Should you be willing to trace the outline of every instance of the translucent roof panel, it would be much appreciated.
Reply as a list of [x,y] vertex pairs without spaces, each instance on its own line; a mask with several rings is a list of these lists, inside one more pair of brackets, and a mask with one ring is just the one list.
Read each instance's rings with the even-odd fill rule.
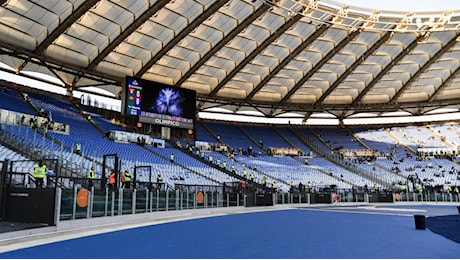
[[271,1],[233,0],[145,0],[133,1],[111,0],[72,0],[55,1],[33,0],[4,1],[0,8],[0,61],[18,73],[41,72],[56,78],[75,89],[87,89],[88,85],[99,87],[115,96],[122,92],[125,76],[133,76],[196,90],[203,107],[231,106],[235,112],[253,110],[261,112],[274,111],[279,115],[290,111],[307,116],[323,110],[345,117],[362,112],[363,105],[369,105],[370,113],[380,114],[379,108],[385,107],[390,110],[425,111],[458,105],[460,94],[460,15],[459,9],[416,11],[387,10],[351,5],[332,0],[303,1],[293,0]]

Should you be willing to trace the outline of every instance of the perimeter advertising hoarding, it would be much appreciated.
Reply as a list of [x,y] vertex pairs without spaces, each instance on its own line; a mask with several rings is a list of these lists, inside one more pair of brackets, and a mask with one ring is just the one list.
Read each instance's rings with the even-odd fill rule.
[[196,110],[196,93],[195,91],[137,78],[131,77],[126,77],[125,102],[125,115],[138,116],[140,122],[179,128],[193,129]]

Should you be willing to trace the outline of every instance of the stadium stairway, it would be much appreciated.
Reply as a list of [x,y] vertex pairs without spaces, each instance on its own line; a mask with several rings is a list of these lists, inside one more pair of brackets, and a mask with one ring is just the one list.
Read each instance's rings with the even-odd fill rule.
[[[354,185],[354,183],[350,181],[345,179],[343,180],[338,176],[332,175],[331,177],[335,179],[339,182],[343,182],[352,186]],[[320,168],[315,168],[315,170],[316,170],[322,173],[322,174],[330,176],[330,174],[326,171]],[[295,156],[291,157],[300,163],[304,163],[301,159],[301,158],[297,156]]]
[[8,87],[4,86],[1,86],[0,103],[0,108],[3,109],[24,113],[32,115],[37,115],[38,110],[29,102],[24,98],[24,94],[18,89]]
[[[200,141],[205,141],[210,142],[212,143],[217,141],[221,143],[223,143],[222,141],[215,132],[210,129],[204,122],[198,121],[197,120],[197,124],[201,127],[203,131],[206,131],[205,134],[201,134],[198,132],[201,136],[206,136],[209,138],[206,138],[202,140],[200,138]],[[207,132],[209,135],[206,134]],[[210,138],[211,135],[212,138]],[[198,126],[197,127],[198,129]]]
[[357,143],[358,142],[360,146],[364,147],[366,149],[372,150],[369,146],[360,139],[359,136],[358,136],[348,128],[345,128],[345,132],[346,130],[348,134],[353,137],[354,141],[355,139]]
[[[271,172],[264,170],[263,170],[259,167],[258,166],[255,170],[254,167],[250,170],[254,172],[256,176],[256,180],[260,180],[263,175],[267,178],[267,183],[271,183],[275,180],[278,184],[278,186],[283,186],[281,185],[289,186],[290,184],[289,182],[282,178],[282,177],[278,171],[275,175]],[[244,167],[249,167],[250,165],[254,165],[254,161],[253,158],[261,159],[262,158],[266,158],[268,156],[267,155],[258,156],[256,157],[251,157],[243,155],[239,155],[234,157],[234,161],[238,163],[240,165]],[[277,187],[280,188],[282,187]]]
[[[213,162],[211,162],[206,158],[202,158],[202,157],[198,155],[193,150],[185,153],[187,153],[187,154],[195,159],[200,161],[209,166],[217,169],[223,172],[232,177],[236,180],[243,181],[241,180],[246,180],[247,182],[247,178],[245,178],[241,175],[234,173],[226,168],[220,167],[216,164],[215,164],[217,157],[214,158]],[[252,183],[252,184],[255,188],[267,191],[271,191],[272,189],[266,186],[264,186],[257,182]],[[211,154],[216,155],[215,151]]]
[[305,155],[309,154],[310,150],[308,146],[304,141],[305,140],[300,139],[297,137],[292,129],[292,125],[288,127],[275,127],[276,129],[284,139],[285,137],[289,142],[291,144],[298,149]]
[[301,150],[300,147],[296,147],[296,145],[294,145],[291,141],[287,139],[279,129],[273,126],[270,127],[280,136],[278,137],[280,137],[291,147],[298,149],[299,151]]
[[[377,160],[372,163],[373,164],[371,165],[376,167],[378,173],[382,175],[389,176],[389,181],[393,182],[397,182],[402,179],[403,179],[407,178],[405,176],[397,172],[392,171],[391,169],[383,165],[379,164]],[[348,128],[345,128],[345,130],[348,134],[354,138],[359,145],[366,149],[372,150],[372,148],[367,145],[359,136]],[[359,166],[362,167],[362,165]]]
[[340,159],[336,154],[329,146],[325,144],[325,141],[318,138],[315,139],[316,133],[312,132],[310,128],[306,129],[311,132],[308,136],[308,140],[305,134],[300,132],[299,129],[295,129],[294,133],[295,132],[299,138],[303,139],[309,146],[309,148],[318,154],[322,157],[328,160],[336,165],[348,170],[359,176],[366,179],[371,183],[380,183],[382,187],[388,188],[392,187],[392,181],[388,180],[383,180],[376,177],[371,174],[368,174],[360,168],[359,164],[349,164],[345,161]]
[[388,134],[390,136],[395,140],[396,140],[399,145],[402,146],[408,151],[415,155],[416,153],[416,151],[414,150],[399,138],[393,133],[392,133],[390,129],[386,128],[385,129],[385,130]]
[[[254,139],[254,137],[249,134],[245,129],[238,125],[237,128],[253,143],[255,147],[257,147],[262,153],[263,154],[267,154],[267,152],[264,148],[259,142]],[[254,152],[257,152],[257,149],[253,149]]]
[[[201,173],[196,171],[193,169],[177,162],[177,160],[170,162],[171,163],[196,174],[197,175],[201,176],[201,177],[217,184],[221,183],[220,182]],[[167,161],[171,160],[167,157],[157,152],[152,148],[151,148],[147,145],[138,145],[143,149],[144,149]],[[170,149],[175,149],[173,148],[167,148]]]
[[[78,178],[83,178],[85,175],[79,171],[82,165],[87,165],[87,168],[94,164],[101,164],[82,154],[77,154],[73,153],[72,149],[59,140],[44,134],[43,129],[38,128],[34,130],[25,126],[9,126],[5,135],[0,138],[1,143],[10,147],[14,150],[19,151],[25,156],[33,160],[56,159],[60,161],[60,175],[62,176]],[[31,147],[35,139],[40,147]]]
[[428,125],[426,127],[438,138],[448,147],[456,148],[456,144],[449,141],[446,137],[441,135],[440,132],[436,131],[432,126]]
[[105,132],[100,126],[96,124],[94,120],[93,120],[91,115],[81,108],[79,104],[73,102],[72,104],[80,111],[80,114],[86,118],[88,122],[102,134],[106,134],[106,130]]

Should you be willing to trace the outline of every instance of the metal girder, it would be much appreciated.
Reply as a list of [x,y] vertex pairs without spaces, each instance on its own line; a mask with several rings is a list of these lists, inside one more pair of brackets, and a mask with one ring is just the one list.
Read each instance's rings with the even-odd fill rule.
[[460,36],[460,32],[459,32],[445,45],[434,55],[409,79],[393,97],[392,99],[391,97],[390,103],[395,103],[398,99],[407,88],[424,72],[427,68],[441,57],[441,55],[451,48],[457,43],[457,42],[456,38]]
[[[28,74],[27,74],[20,73],[16,74],[26,78],[31,79],[38,81],[44,82],[48,84],[61,87],[60,85],[55,82],[46,80],[46,79],[41,78]],[[0,71],[11,74],[12,72],[11,70],[3,68],[0,68]],[[13,82],[8,81],[3,79],[0,79],[0,84],[6,84],[3,82],[8,82],[12,83]],[[13,84],[17,84],[15,83],[13,83]]]
[[210,98],[209,96],[205,95],[198,95],[197,93],[197,101],[202,101],[208,103],[224,105],[242,106],[251,107],[257,106],[263,108],[271,108],[276,107],[274,108],[282,109],[282,106],[278,103],[257,102],[253,102],[249,103],[244,101],[244,100],[232,98]]
[[190,33],[203,23],[203,22],[216,12],[230,0],[219,0],[214,3],[206,10],[187,26],[179,33],[178,33],[176,37],[169,42],[151,59],[136,73],[135,77],[140,77],[144,74],[158,61]]
[[44,66],[45,62],[47,67],[60,71],[74,75],[79,75],[83,74],[86,78],[97,81],[101,82],[105,82],[108,84],[116,85],[120,85],[124,82],[124,78],[118,78],[114,76],[109,76],[105,74],[95,71],[88,71],[79,67],[72,65],[40,55],[37,55],[30,51],[18,48],[5,43],[0,42],[0,47],[1,47],[9,51],[1,51],[6,55],[12,56],[24,60],[28,60],[32,63],[37,64]]
[[305,118],[310,117],[313,112],[320,112],[336,110],[345,110],[347,109],[355,111],[356,113],[363,112],[386,112],[397,111],[403,109],[411,109],[418,108],[423,105],[425,108],[434,107],[434,108],[452,105],[458,105],[458,99],[452,99],[430,102],[432,103],[421,104],[420,102],[392,103],[359,105],[355,107],[350,108],[348,104],[323,104],[314,106],[313,104],[307,104],[309,105],[299,103],[295,104],[283,105],[278,102],[273,102],[253,101],[249,103],[239,99],[222,97],[216,98],[211,98],[205,95],[197,95],[197,101],[202,102],[221,105],[228,105],[244,107],[254,107],[256,106],[260,108],[271,109],[278,109],[289,112],[289,111],[306,112]]
[[45,62],[43,62],[43,64],[52,74],[53,72],[53,75],[66,85],[68,85],[64,79],[57,73],[55,69],[51,67]]
[[264,3],[253,13],[242,22],[239,24],[209,51],[182,76],[176,84],[178,86],[180,86],[194,73],[212,57],[216,53],[229,42],[233,39],[242,31],[255,21],[259,17],[263,14],[270,9],[270,5]]
[[337,53],[342,49],[360,33],[360,32],[361,31],[357,30],[347,36],[337,45],[324,57],[306,74],[304,75],[286,95],[280,102],[282,104],[286,104],[290,97],[312,76],[326,63]]
[[17,71],[19,71],[19,72],[23,70],[23,68],[27,65],[30,60],[30,57],[29,59],[25,59],[21,65],[19,67],[18,65]]
[[327,30],[328,26],[324,24],[319,28],[309,37],[304,41],[295,49],[264,78],[249,94],[246,98],[245,100],[248,101],[263,87],[280,71],[291,61],[302,52],[305,48],[311,44],[321,35]]
[[53,31],[45,38],[35,50],[34,53],[38,55],[42,54],[56,39],[70,27],[83,15],[95,5],[100,0],[89,0],[85,1],[74,11]]
[[98,64],[108,55],[119,45],[130,35],[134,32],[144,23],[151,17],[165,6],[171,0],[160,0],[150,7],[140,16],[132,23],[119,35],[92,61],[87,68],[88,70],[92,70],[97,67]]
[[392,103],[377,103],[362,105],[351,107],[347,104],[324,104],[313,106],[313,104],[308,105],[302,104],[290,104],[282,109],[288,111],[297,111],[314,112],[318,112],[328,110],[352,110],[358,112],[373,112],[397,110],[403,109],[418,108],[422,106],[427,107],[433,107],[453,105],[458,105],[458,99],[452,99],[439,101],[435,101],[431,103],[422,104],[419,102]]
[[396,56],[394,60],[389,63],[369,84],[365,87],[353,101],[351,104],[352,106],[356,105],[379,80],[390,70],[400,61],[410,52],[414,49],[417,45],[418,40],[424,36],[419,36],[419,37],[415,39],[400,53]]
[[308,111],[305,115],[303,119],[305,120],[309,118],[313,113],[313,111]]
[[354,70],[360,65],[371,55],[384,43],[391,37],[392,33],[393,32],[388,32],[380,38],[379,41],[374,44],[359,58],[333,83],[323,94],[315,103],[316,104],[323,102],[325,98],[335,90]]
[[224,78],[211,92],[208,96],[214,97],[223,86],[229,81],[242,69],[259,54],[266,48],[275,40],[281,36],[285,32],[301,19],[304,16],[301,14],[297,14],[279,28],[264,41],[253,51]]
[[75,88],[78,89],[88,87],[100,87],[108,85],[105,83],[95,83],[93,84],[80,85],[77,87]]
[[428,102],[432,103],[439,92],[446,87],[455,79],[460,75],[460,65],[455,71],[451,73],[449,77],[436,89],[430,97],[429,96]]
[[[63,33],[83,15],[95,5],[95,4],[101,0],[91,0],[83,3],[64,20],[61,24],[44,39],[37,47],[34,52],[35,54],[40,55]],[[26,66],[30,59],[26,60],[24,62],[18,67],[18,71],[20,71]],[[0,5],[2,4],[4,3],[0,3]]]

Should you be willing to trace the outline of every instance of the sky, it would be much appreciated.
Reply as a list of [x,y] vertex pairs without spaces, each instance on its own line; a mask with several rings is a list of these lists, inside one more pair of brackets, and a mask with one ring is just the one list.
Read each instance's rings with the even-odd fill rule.
[[460,0],[395,0],[335,0],[338,2],[346,3],[355,6],[373,9],[386,10],[407,12],[410,11],[416,12],[419,11],[440,11],[440,12],[448,10],[460,10]]

